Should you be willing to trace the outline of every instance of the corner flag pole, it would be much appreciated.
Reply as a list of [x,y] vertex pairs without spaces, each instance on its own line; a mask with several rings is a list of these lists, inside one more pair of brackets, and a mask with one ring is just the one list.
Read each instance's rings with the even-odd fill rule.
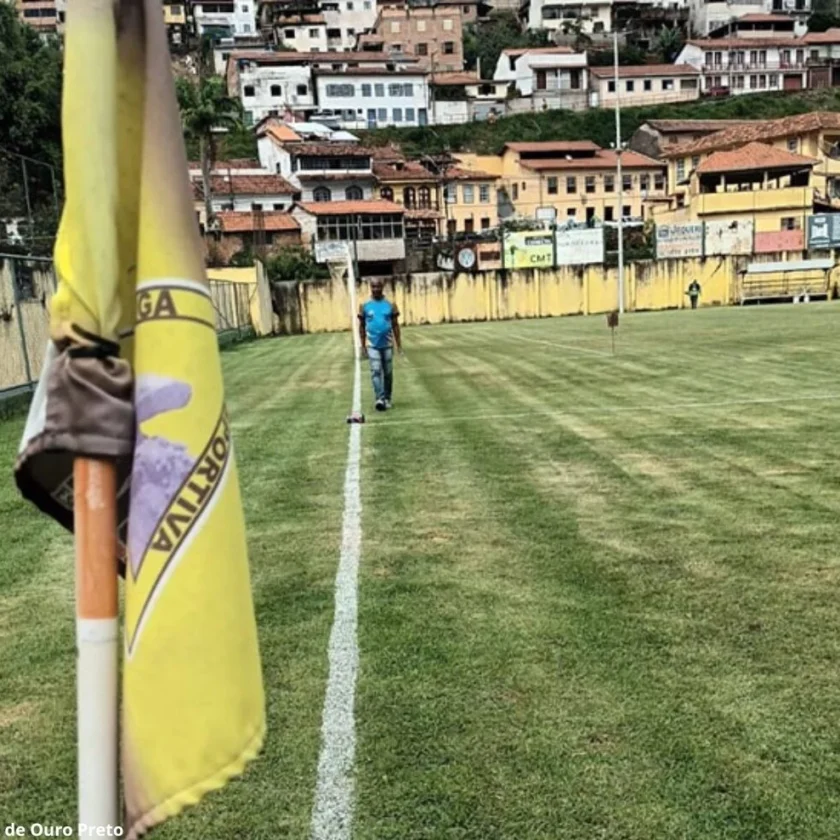
[[116,465],[111,461],[80,457],[74,461],[74,519],[76,566],[77,707],[78,779],[78,823],[91,827],[106,829],[120,825],[118,786],[118,590],[117,552]]

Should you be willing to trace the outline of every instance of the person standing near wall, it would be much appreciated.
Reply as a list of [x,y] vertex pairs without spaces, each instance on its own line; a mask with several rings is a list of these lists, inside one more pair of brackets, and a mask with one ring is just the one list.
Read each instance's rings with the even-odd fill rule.
[[687,293],[690,299],[692,311],[697,309],[699,297],[701,293],[701,287],[695,277],[688,288]]
[[371,298],[359,307],[359,328],[361,349],[368,356],[375,399],[375,407],[377,411],[384,411],[392,407],[393,365],[394,344],[401,354],[402,349],[398,307],[385,298],[382,279],[373,279],[370,284]]

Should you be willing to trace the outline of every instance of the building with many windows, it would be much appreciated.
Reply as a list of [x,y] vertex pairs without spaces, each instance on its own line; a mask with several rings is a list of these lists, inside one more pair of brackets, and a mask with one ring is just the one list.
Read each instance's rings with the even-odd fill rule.
[[498,227],[499,221],[497,187],[498,175],[475,168],[469,169],[458,164],[453,164],[442,169],[445,227],[447,234],[451,236],[457,233],[474,233]]
[[345,244],[358,264],[362,276],[390,275],[396,273],[403,267],[406,255],[404,223],[405,209],[400,205],[383,199],[373,200],[350,200],[327,202],[300,202],[291,213],[300,226],[303,244],[312,248],[318,262],[327,262],[330,245]]
[[443,209],[440,178],[429,167],[418,161],[408,161],[399,153],[387,149],[378,152],[374,160],[373,171],[378,183],[379,198],[399,204],[405,209],[405,235],[408,244],[427,243],[442,233],[443,226]]
[[405,5],[399,8],[384,7],[380,9],[371,33],[362,35],[359,40],[360,49],[379,50],[387,54],[412,56],[420,66],[433,69],[437,72],[451,72],[464,70],[463,37],[463,16],[461,6],[434,4],[426,6]]
[[620,216],[644,219],[650,216],[651,203],[666,198],[665,168],[662,163],[630,150],[622,152],[622,201],[619,207],[616,151],[603,149],[591,141],[508,142],[500,155],[459,155],[463,168],[481,170],[498,175],[499,215],[503,218],[512,217],[552,219],[559,223],[571,220],[576,222],[613,221]]
[[247,36],[255,34],[256,7],[254,0],[199,0],[191,4],[192,15],[195,31],[198,36],[208,35],[217,38],[234,38],[238,36]]
[[561,35],[569,26],[575,26],[579,21],[583,34],[594,35],[612,32],[613,0],[521,0],[520,13],[528,30],[544,30]]
[[[425,73],[412,70],[411,59],[387,57],[380,53],[350,52],[312,53],[251,51],[232,51],[228,57],[226,77],[229,95],[241,100],[248,123],[258,123],[267,117],[291,114],[300,120],[317,113],[324,117],[332,117],[335,124],[352,128],[373,125],[421,125],[428,121],[428,90]],[[387,81],[397,75],[400,80],[399,95],[390,96]]]
[[621,66],[618,70],[618,91],[616,91],[615,70],[611,67],[589,67],[591,91],[590,107],[611,108],[615,106],[617,95],[622,107],[629,107],[696,100],[700,98],[700,71],[691,65],[664,64],[658,65]]
[[[286,0],[260,0],[257,11],[258,25],[266,37],[271,36],[286,49],[295,49],[299,51],[316,51],[341,52],[355,49],[360,34],[371,30],[377,18],[377,0],[297,0],[293,3]],[[311,19],[312,26],[289,26],[292,19],[302,16]],[[290,29],[298,30],[291,34]]]
[[677,64],[688,64],[701,72],[703,93],[737,95],[759,92],[800,90],[808,87],[809,71],[809,46],[805,39],[778,38],[738,38],[694,39],[687,41],[676,61]]
[[40,32],[49,33],[62,32],[65,20],[66,0],[16,0],[16,5],[20,19]]
[[401,127],[423,126],[429,124],[429,98],[428,75],[425,71],[402,67],[399,71],[380,68],[360,68],[314,70],[314,82],[320,114],[333,116],[340,127],[351,130],[390,126]]

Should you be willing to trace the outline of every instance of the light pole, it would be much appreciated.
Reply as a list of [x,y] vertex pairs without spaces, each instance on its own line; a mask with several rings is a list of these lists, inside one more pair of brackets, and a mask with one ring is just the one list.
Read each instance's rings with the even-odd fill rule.
[[624,314],[624,265],[623,232],[623,193],[622,150],[620,107],[619,78],[618,32],[615,28],[613,34],[614,56],[615,117],[616,135],[615,146],[616,150],[616,171],[618,195],[617,222],[618,256],[618,310],[620,314]]

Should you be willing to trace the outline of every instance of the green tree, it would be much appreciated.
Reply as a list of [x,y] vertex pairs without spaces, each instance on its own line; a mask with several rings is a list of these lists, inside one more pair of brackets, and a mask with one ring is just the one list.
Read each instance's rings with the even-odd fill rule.
[[497,63],[503,49],[547,46],[548,42],[546,32],[523,32],[516,13],[504,10],[493,13],[488,19],[469,26],[465,30],[463,42],[466,67],[470,69],[481,69],[482,77],[491,79]]
[[816,11],[808,18],[808,28],[809,32],[824,32],[832,28],[840,27],[840,20],[834,12],[822,11]]
[[[46,207],[54,217],[55,187],[61,180],[61,52],[57,40],[40,36],[35,30],[19,21],[14,4],[0,3],[0,217],[23,217],[32,211],[33,228]],[[49,249],[55,230],[54,226],[48,230],[38,224],[38,234]],[[22,164],[20,154],[32,159]],[[5,235],[5,228],[0,224],[0,239]],[[29,206],[27,207],[24,182],[28,191]],[[28,230],[29,237],[34,236],[34,230]]]
[[664,63],[673,63],[676,59],[681,51],[683,46],[683,37],[679,28],[675,26],[673,27],[663,26],[657,36],[654,50],[659,58]]
[[316,262],[313,255],[310,251],[298,246],[289,246],[278,249],[275,254],[266,260],[266,272],[270,282],[297,281],[324,279],[329,278],[329,271],[323,266]]
[[573,48],[576,52],[581,52],[590,48],[592,44],[592,39],[583,29],[582,21],[578,18],[573,20],[567,21],[562,25],[562,31],[564,35],[568,36],[570,35],[574,37]]
[[241,103],[227,95],[224,78],[213,75],[200,75],[196,78],[182,77],[177,80],[176,89],[183,129],[188,140],[197,143],[201,167],[206,216],[208,226],[213,217],[211,197],[211,172],[213,163],[217,158],[217,131],[239,132],[243,130]]

